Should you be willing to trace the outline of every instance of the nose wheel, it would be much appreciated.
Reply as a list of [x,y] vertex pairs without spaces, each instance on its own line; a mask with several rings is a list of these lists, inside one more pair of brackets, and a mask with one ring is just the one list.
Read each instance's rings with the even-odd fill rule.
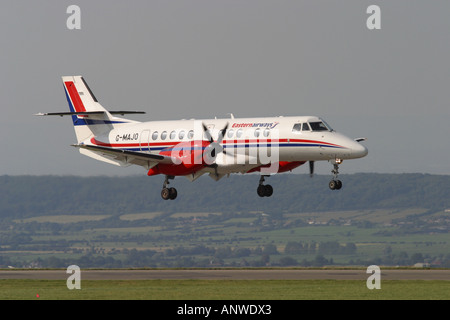
[[333,170],[331,171],[333,174],[333,178],[329,183],[329,188],[332,190],[338,190],[342,188],[342,183],[339,179],[338,181],[339,170],[339,166],[342,162],[342,160],[340,159],[335,159],[334,163],[333,164]]
[[167,186],[170,182],[169,183],[169,179],[174,179],[174,177],[172,176],[166,176],[161,193],[161,197],[165,200],[174,200],[177,196],[177,190],[173,187],[168,188]]
[[273,187],[270,185],[265,185],[263,184],[265,180],[264,175],[261,175],[261,177],[259,181],[259,185],[257,189],[257,194],[261,197],[270,197],[273,193]]

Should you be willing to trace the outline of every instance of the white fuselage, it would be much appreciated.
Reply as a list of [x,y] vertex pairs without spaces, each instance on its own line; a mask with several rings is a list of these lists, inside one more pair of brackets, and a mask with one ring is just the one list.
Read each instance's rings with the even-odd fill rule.
[[170,151],[172,156],[179,156],[180,150],[175,147],[181,144],[187,145],[191,142],[205,140],[202,124],[206,125],[214,140],[217,141],[220,130],[227,126],[226,132],[221,144],[226,153],[219,153],[215,161],[218,173],[224,174],[236,172],[246,172],[252,168],[282,161],[310,161],[343,159],[353,159],[363,157],[367,154],[367,149],[358,142],[343,135],[333,130],[320,118],[311,116],[295,117],[235,118],[227,119],[184,120],[170,121],[156,121],[124,124],[110,131],[106,134],[95,137],[84,143],[138,152],[155,154]]

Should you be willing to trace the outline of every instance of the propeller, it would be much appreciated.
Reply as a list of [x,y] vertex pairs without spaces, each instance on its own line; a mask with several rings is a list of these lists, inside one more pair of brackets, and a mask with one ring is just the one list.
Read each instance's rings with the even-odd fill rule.
[[227,122],[223,129],[220,130],[217,141],[214,141],[206,125],[203,122],[202,124],[205,135],[210,144],[208,147],[209,148],[211,157],[215,159],[216,155],[221,152],[225,154],[227,153],[226,152],[220,143],[221,143],[225,135],[228,128],[229,123]]
[[314,161],[309,161],[310,177],[313,177],[314,171]]

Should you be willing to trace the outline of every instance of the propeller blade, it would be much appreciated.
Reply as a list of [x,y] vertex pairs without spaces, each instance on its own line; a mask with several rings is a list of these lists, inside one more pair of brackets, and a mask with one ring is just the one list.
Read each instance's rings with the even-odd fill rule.
[[220,144],[222,141],[226,133],[228,126],[229,123],[227,122],[223,129],[219,131],[219,134],[217,142],[215,142],[211,135],[208,128],[207,127],[204,123],[202,123],[203,129],[205,133],[206,138],[208,139],[210,143],[207,149],[209,149],[210,154],[211,158],[215,159],[216,155],[221,152],[226,153],[223,148]]
[[312,177],[314,173],[314,161],[309,161],[310,175]]
[[203,122],[202,124],[205,135],[207,139],[210,143],[213,143],[214,141],[210,133],[208,128],[207,127]]
[[226,132],[228,128],[229,123],[227,121],[227,123],[223,129],[219,132],[218,141],[216,142],[221,143],[223,139],[225,136]]

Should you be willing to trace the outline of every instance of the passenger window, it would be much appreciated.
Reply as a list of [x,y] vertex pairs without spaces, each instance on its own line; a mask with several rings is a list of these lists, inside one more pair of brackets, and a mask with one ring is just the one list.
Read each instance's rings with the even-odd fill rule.
[[260,133],[260,129],[258,128],[257,128],[254,133],[255,138],[256,137],[259,137]]
[[232,138],[234,133],[234,130],[232,129],[230,129],[227,134],[228,138]]
[[242,136],[243,132],[243,130],[242,129],[238,129],[236,133],[236,137],[239,138]]
[[194,131],[192,130],[191,129],[188,133],[188,139],[192,139],[194,135]]
[[152,138],[153,140],[157,140],[158,138],[158,133],[156,130],[154,133],[153,131]]
[[167,132],[165,131],[164,130],[161,134],[161,139],[164,140],[165,140],[167,136]]
[[292,132],[297,133],[299,133],[301,130],[301,125],[303,124],[299,123],[295,123],[297,124],[294,124],[292,131]]
[[264,137],[268,137],[270,133],[270,129],[268,128],[266,128],[263,133]]
[[175,139],[176,135],[176,131],[175,130],[170,133],[170,138],[171,140]]
[[185,131],[183,130],[179,132],[179,136],[178,136],[180,140],[184,138],[185,134]]

